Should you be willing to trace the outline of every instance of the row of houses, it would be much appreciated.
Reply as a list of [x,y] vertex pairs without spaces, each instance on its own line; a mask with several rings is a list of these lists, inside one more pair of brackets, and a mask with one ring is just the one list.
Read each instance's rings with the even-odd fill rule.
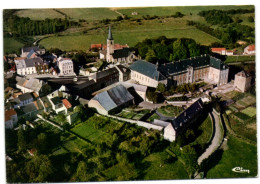
[[16,73],[22,76],[26,76],[34,74],[49,74],[56,75],[59,73],[60,77],[61,76],[75,75],[74,70],[73,62],[71,59],[67,58],[63,58],[59,57],[59,58],[54,57],[53,59],[56,64],[57,68],[56,69],[53,67],[49,67],[50,61],[43,58],[47,58],[42,54],[45,54],[45,49],[40,49],[39,47],[35,46],[34,47],[30,47],[22,48],[22,52],[21,57],[18,57],[14,58],[14,62],[16,67]]
[[[211,48],[211,50],[214,54],[215,53],[222,55],[225,55],[230,56],[238,54],[236,53],[237,51],[238,50],[234,49],[229,50],[225,48]],[[251,45],[249,45],[246,47],[244,49],[243,55],[255,55],[255,45],[253,44]]]

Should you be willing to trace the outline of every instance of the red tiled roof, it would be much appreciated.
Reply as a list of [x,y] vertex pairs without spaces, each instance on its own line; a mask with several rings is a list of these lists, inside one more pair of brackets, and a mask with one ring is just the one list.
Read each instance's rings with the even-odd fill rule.
[[102,48],[102,44],[91,44],[91,49],[96,48],[101,49]]
[[255,45],[249,45],[248,47],[248,51],[255,51]]
[[11,87],[7,87],[7,89],[6,87],[4,91],[7,92],[13,90],[13,88]]
[[37,93],[35,92],[33,92],[33,95],[35,98],[39,97]]
[[224,50],[226,50],[226,48],[211,48],[211,51],[214,52],[220,52]]
[[11,120],[11,116],[16,115],[17,114],[15,110],[13,109],[9,109],[11,110],[6,110],[5,113],[5,122]]
[[71,108],[72,106],[68,100],[66,99],[62,99],[62,101],[64,105],[67,109]]
[[25,57],[18,57],[14,58],[14,60],[23,60],[27,58]]
[[[114,48],[115,50],[125,48],[129,48],[129,46],[127,44],[123,45],[118,44],[114,44]],[[104,44],[103,49],[107,49],[107,45],[105,45]]]

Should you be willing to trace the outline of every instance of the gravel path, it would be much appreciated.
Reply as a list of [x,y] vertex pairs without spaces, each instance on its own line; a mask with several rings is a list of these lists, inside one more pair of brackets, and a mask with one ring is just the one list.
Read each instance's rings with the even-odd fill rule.
[[170,120],[174,120],[175,118],[176,117],[172,117],[166,116],[161,113],[157,110],[156,109],[156,114],[160,116],[160,120],[165,121]]
[[214,113],[210,113],[211,118],[213,122],[214,128],[213,134],[214,136],[212,140],[211,144],[205,151],[198,159],[198,164],[200,165],[204,159],[207,159],[220,145],[222,141],[223,137],[224,136],[222,131],[221,130],[221,121],[218,115],[213,112]]

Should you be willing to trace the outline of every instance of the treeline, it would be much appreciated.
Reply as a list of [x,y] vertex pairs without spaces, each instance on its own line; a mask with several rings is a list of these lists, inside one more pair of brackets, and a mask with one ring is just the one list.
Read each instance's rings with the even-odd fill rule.
[[169,39],[164,36],[162,36],[155,39],[146,39],[142,42],[138,42],[135,46],[136,51],[141,57],[141,58],[146,60],[149,62],[154,63],[158,62],[158,64],[165,63],[170,61],[174,61],[187,58],[209,53],[209,48],[196,43],[193,39],[183,38],[179,39],[175,38],[171,38]]
[[206,11],[202,11],[197,14],[203,17],[204,17],[207,22],[213,25],[222,24],[228,24],[233,22],[232,18],[228,15],[231,14],[241,14],[250,13],[254,13],[254,8],[250,9],[238,9],[224,10],[226,11],[221,10],[217,10],[215,9]]
[[240,39],[250,42],[254,42],[253,37],[254,39],[255,33],[255,32],[253,28],[249,26],[245,25],[237,24],[239,23],[234,23],[230,24],[223,28],[218,28],[214,29],[209,26],[205,25],[198,22],[191,21],[187,21],[187,25],[195,26],[196,28],[213,36],[219,39],[224,43],[222,44],[233,44],[237,42],[235,41],[242,40]]
[[68,27],[73,26],[78,26],[78,22],[70,21],[66,19],[54,19],[36,20],[32,20],[29,18],[22,18],[15,15],[14,15],[7,19],[6,18],[5,27],[6,25],[14,36],[29,36],[40,35],[56,33],[66,30]]

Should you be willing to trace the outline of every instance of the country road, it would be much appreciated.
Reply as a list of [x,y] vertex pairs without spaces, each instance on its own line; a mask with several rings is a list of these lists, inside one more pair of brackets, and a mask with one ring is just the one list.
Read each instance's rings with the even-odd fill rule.
[[198,159],[198,164],[200,165],[204,159],[207,159],[210,155],[214,153],[214,152],[220,145],[222,141],[224,136],[221,125],[221,121],[219,116],[213,112],[211,113],[210,114],[211,118],[213,122],[214,127],[213,136],[214,136],[212,140],[210,145],[205,151]]

